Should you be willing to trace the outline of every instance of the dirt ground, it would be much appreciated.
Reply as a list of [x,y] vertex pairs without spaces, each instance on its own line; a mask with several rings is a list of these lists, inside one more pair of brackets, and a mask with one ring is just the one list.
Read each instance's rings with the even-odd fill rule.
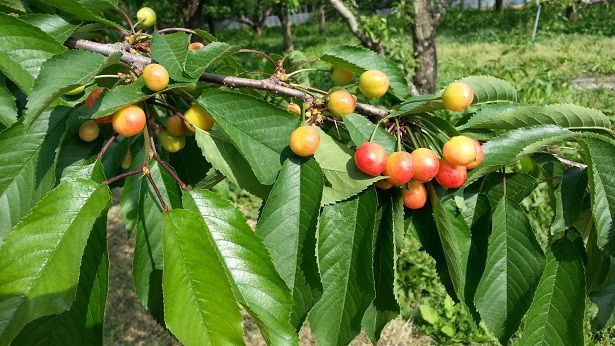
[[[110,283],[104,332],[104,345],[181,345],[178,341],[151,318],[149,314],[137,300],[134,292],[131,273],[132,259],[134,248],[134,237],[128,237],[119,213],[119,190],[113,192],[114,204],[108,215],[108,240],[110,263]],[[434,343],[427,337],[418,335],[412,325],[399,317],[387,325],[383,332],[379,345],[395,346],[400,345],[429,345]],[[256,325],[249,315],[244,314],[244,340],[248,346],[257,346],[266,345]],[[304,325],[300,334],[300,345],[316,345],[316,342],[308,327]],[[350,344],[354,346],[371,345],[365,334],[361,334]]]

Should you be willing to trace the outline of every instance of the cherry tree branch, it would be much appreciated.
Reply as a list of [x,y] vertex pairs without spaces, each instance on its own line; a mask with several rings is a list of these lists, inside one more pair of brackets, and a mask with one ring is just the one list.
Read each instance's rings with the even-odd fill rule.
[[[305,92],[295,89],[283,86],[270,79],[259,80],[239,77],[221,75],[212,73],[204,72],[200,78],[201,81],[215,84],[223,85],[230,88],[249,88],[270,91],[277,94],[299,99],[305,102],[314,103],[315,97]],[[107,56],[116,53],[122,53],[120,60],[134,68],[141,69],[148,64],[152,63],[152,59],[148,57],[134,54],[127,51],[128,47],[126,43],[105,44],[82,39],[69,38],[65,43],[66,46],[73,49],[81,49],[99,53]],[[389,114],[388,110],[368,104],[357,103],[355,111],[361,114],[381,118],[385,117]]]

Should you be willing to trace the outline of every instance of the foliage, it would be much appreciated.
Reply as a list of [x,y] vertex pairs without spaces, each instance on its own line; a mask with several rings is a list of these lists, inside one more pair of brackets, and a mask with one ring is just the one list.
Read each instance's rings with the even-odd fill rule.
[[[381,69],[391,82],[390,94],[371,107],[363,104],[341,122],[323,106],[327,93],[314,88],[313,80],[295,76],[312,71],[278,61],[269,79],[240,79],[247,67],[233,57],[238,49],[197,30],[210,44],[197,51],[188,51],[189,33],[125,32],[132,53],[124,52],[120,63],[117,46],[65,39],[95,22],[100,31],[123,29],[115,14],[105,15],[114,1],[46,1],[45,17],[57,26],[20,19],[42,9],[24,6],[16,17],[0,14],[7,36],[26,35],[28,40],[0,39],[3,87],[1,91],[4,130],[0,131],[0,211],[0,309],[0,344],[39,341],[100,344],[107,266],[101,233],[110,200],[108,185],[124,187],[121,205],[125,222],[137,231],[133,275],[138,300],[183,344],[242,344],[241,305],[255,320],[270,344],[298,344],[297,330],[307,321],[320,344],[347,344],[363,330],[375,344],[384,326],[409,304],[440,340],[454,339],[458,329],[482,339],[525,344],[569,342],[583,344],[587,295],[600,311],[592,325],[595,330],[612,325],[615,306],[606,298],[612,295],[612,270],[603,270],[615,255],[614,140],[610,119],[600,111],[567,104],[542,106],[518,104],[517,90],[508,82],[480,74],[460,79],[474,89],[474,104],[453,123],[441,100],[441,93],[411,97],[404,73],[391,61],[364,49],[347,46],[333,47],[320,54],[321,61],[359,73],[369,69]],[[463,133],[483,140],[485,158],[460,189],[446,189],[434,183],[426,183],[430,204],[419,210],[404,209],[399,189],[379,190],[373,184],[381,178],[364,174],[353,161],[354,148],[371,138],[390,149],[411,151],[422,145],[438,152],[448,137]],[[103,141],[75,142],[76,125],[88,119],[101,119],[131,103],[143,107],[148,122],[137,136],[119,139],[109,125],[101,124]],[[188,107],[202,107],[215,123],[213,130],[181,126],[196,133],[180,153],[165,152],[156,137],[172,115],[182,115]],[[254,231],[234,205],[212,189],[224,178],[264,200]],[[544,240],[540,238],[521,205],[542,181],[554,213]],[[428,272],[443,285],[430,295],[443,316],[430,305],[412,300],[429,293],[416,291],[397,297],[396,284],[416,271]],[[299,158],[288,149],[289,134],[303,122],[319,127],[320,145],[313,158]],[[162,91],[149,91],[140,72],[150,57],[167,69],[173,81]],[[403,251],[418,251],[434,265],[396,261]],[[284,110],[293,95],[305,101],[300,118]],[[108,87],[90,107],[82,103],[96,86]],[[560,145],[575,146],[581,155],[562,154]],[[78,331],[68,336],[56,332],[67,323]],[[65,92],[83,84],[86,92],[71,96]],[[128,152],[133,159],[130,165],[120,164]],[[102,80],[111,78],[118,82],[108,85]]]

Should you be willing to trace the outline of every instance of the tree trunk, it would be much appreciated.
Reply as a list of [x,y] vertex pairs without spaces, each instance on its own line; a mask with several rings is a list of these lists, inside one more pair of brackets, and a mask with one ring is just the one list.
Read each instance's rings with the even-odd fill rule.
[[326,16],[325,11],[324,4],[321,3],[318,7],[318,11],[319,29],[319,33],[322,34],[324,33],[325,29],[326,20]]
[[482,1],[480,0],[478,0],[478,8],[479,10],[482,9]]
[[215,23],[215,19],[212,17],[208,17],[206,20],[208,28],[208,31],[213,35],[215,35],[216,30]]
[[386,54],[384,47],[380,41],[375,41],[369,38],[361,29],[355,16],[345,5],[341,0],[328,0],[333,7],[342,17],[345,21],[351,32],[354,36],[358,38],[362,45],[367,48],[382,54]]
[[287,53],[294,50],[294,46],[292,38],[291,25],[292,25],[288,9],[284,6],[281,5],[277,12],[277,16],[280,21],[282,31],[283,39],[283,52]]
[[578,12],[577,12],[575,7],[573,6],[567,6],[565,10],[566,17],[571,21],[577,21],[579,18]]
[[252,26],[253,32],[254,30],[255,37],[261,37],[262,35],[263,28],[261,27],[263,26],[258,23],[254,23]]
[[503,6],[503,0],[495,0],[495,10],[497,11],[501,11],[501,10]]
[[189,28],[203,28],[203,15],[202,11],[203,7],[203,1],[197,0],[181,0],[181,6],[182,18],[185,26]]
[[437,60],[435,36],[436,32],[436,23],[429,8],[428,0],[415,0],[413,4],[414,16],[414,20],[412,25],[413,53],[416,63],[414,78],[414,84],[420,93],[432,93],[436,91],[437,71]]

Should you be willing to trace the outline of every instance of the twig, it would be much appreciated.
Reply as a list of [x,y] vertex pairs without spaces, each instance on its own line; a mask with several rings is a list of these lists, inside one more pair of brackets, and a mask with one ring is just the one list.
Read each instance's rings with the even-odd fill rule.
[[143,172],[143,167],[142,167],[135,170],[123,173],[119,175],[109,179],[101,182],[101,184],[106,185],[108,185],[116,181],[120,180],[129,176],[137,174]]
[[149,172],[145,174],[148,180],[155,192],[161,204],[162,208],[164,212],[168,212],[169,209],[162,196],[150,173]]
[[[312,103],[315,97],[305,92],[280,85],[270,79],[258,80],[240,77],[228,76],[205,72],[201,75],[200,80],[205,82],[222,85],[232,88],[248,88],[262,90],[272,91],[277,94],[299,99],[305,102]],[[125,49],[125,44],[104,44],[82,39],[69,38],[65,44],[67,47],[75,49],[82,49],[99,53],[107,56],[118,52],[122,53],[121,61],[135,67],[143,67],[153,61],[150,58],[129,53]],[[389,110],[367,104],[357,103],[355,111],[364,115],[382,118],[389,114]]]
[[187,186],[177,175],[174,171],[167,166],[157,153],[155,153],[153,157],[176,181],[184,191],[188,191],[188,187]]
[[100,160],[111,144],[117,137],[118,135],[116,132],[106,143],[103,147],[99,154],[98,153],[97,158],[96,160]]

